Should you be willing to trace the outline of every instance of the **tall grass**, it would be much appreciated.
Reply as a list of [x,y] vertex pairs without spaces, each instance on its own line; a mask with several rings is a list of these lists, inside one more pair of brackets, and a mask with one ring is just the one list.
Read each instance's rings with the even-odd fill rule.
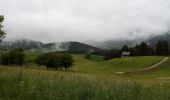
[[169,100],[170,96],[170,89],[168,85],[165,85],[161,83],[159,84],[151,83],[147,84],[133,81],[127,78],[123,78],[123,79],[110,75],[106,76],[101,75],[85,74],[70,72],[65,72],[51,71],[41,70],[23,69],[22,75],[22,79],[21,76],[20,68],[8,68],[0,67],[0,99],[3,100]]

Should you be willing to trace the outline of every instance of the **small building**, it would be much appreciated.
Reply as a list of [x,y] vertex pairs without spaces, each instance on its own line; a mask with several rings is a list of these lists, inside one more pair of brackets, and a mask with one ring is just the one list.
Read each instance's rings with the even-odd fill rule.
[[122,58],[125,57],[130,57],[131,56],[131,52],[122,52],[121,56]]
[[95,51],[92,49],[91,48],[88,52],[90,55],[90,53],[94,53]]

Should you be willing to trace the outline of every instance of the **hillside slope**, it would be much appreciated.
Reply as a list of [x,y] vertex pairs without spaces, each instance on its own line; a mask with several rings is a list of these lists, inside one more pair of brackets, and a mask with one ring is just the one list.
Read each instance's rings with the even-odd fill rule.
[[163,59],[165,58],[163,57],[150,56],[146,57],[140,57],[124,58],[120,58],[114,59],[107,61],[102,61],[98,62],[100,61],[88,60],[83,57],[85,56],[80,55],[76,55],[74,56],[75,64],[74,70],[82,72],[99,73],[113,73],[121,71],[125,72],[130,71],[132,71],[140,69],[149,67],[159,62]]
[[[170,77],[170,59],[168,59],[168,61],[163,64],[162,63],[160,67],[162,67],[161,70],[159,70],[155,72],[148,74],[145,76],[158,77]],[[163,79],[165,80],[169,80],[170,78],[166,78],[168,79]]]

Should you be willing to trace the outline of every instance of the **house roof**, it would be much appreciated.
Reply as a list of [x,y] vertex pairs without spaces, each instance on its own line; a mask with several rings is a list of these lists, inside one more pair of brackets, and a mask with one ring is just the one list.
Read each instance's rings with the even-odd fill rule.
[[127,55],[127,56],[131,54],[131,52],[122,52],[122,55]]

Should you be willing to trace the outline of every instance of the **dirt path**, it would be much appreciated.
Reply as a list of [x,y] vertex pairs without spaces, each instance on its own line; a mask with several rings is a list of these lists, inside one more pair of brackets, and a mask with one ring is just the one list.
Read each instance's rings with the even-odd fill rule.
[[161,69],[162,68],[161,64],[165,63],[169,58],[167,57],[166,56],[163,60],[156,64],[150,67],[146,68],[133,71],[125,72],[117,72],[117,74],[121,74],[128,73],[126,74],[131,73],[146,73],[156,71]]

